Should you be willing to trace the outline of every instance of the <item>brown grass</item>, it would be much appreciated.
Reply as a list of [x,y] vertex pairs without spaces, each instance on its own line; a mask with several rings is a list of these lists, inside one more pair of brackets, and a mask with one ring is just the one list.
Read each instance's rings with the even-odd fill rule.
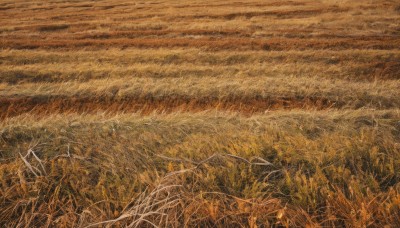
[[146,117],[123,115],[107,117],[102,115],[51,115],[45,118],[39,116],[25,115],[9,119],[2,123],[2,147],[4,151],[1,169],[3,206],[0,214],[4,225],[31,225],[84,226],[101,223],[122,226],[133,224],[144,226],[150,222],[162,226],[192,226],[265,225],[280,224],[286,226],[333,226],[398,225],[399,218],[398,185],[399,178],[398,162],[399,148],[395,141],[399,136],[399,110],[372,111],[366,110],[344,112],[331,110],[322,112],[282,111],[245,118],[225,113],[213,113],[158,115]]
[[2,114],[0,118],[8,118],[26,113],[33,113],[39,115],[47,115],[57,113],[90,113],[105,112],[109,113],[126,112],[148,114],[155,112],[170,113],[179,111],[190,112],[199,112],[205,110],[213,109],[229,111],[236,111],[246,115],[250,115],[256,113],[261,113],[281,109],[310,109],[317,110],[342,107],[344,103],[338,102],[316,97],[295,98],[289,97],[254,98],[250,97],[230,98],[229,97],[220,99],[208,97],[193,97],[195,98],[180,96],[156,97],[147,96],[141,97],[125,97],[121,99],[110,97],[71,97],[35,96],[37,97],[4,98],[0,98],[0,109]]
[[400,22],[399,5],[395,1],[305,0],[288,1],[266,0],[198,2],[193,0],[181,1],[40,1],[2,0],[0,8],[0,227],[340,227],[400,227]]
[[252,39],[251,40],[240,38],[200,38],[196,39],[188,38],[178,38],[174,39],[166,38],[156,38],[108,39],[104,40],[94,39],[77,40],[73,39],[69,40],[64,39],[60,40],[40,41],[29,39],[23,39],[3,40],[0,44],[0,48],[29,49],[35,49],[39,48],[44,49],[65,48],[63,49],[86,48],[98,49],[104,47],[135,48],[174,48],[178,47],[193,48],[203,48],[206,50],[253,50],[278,51],[297,50],[323,50],[327,49],[332,50],[360,49],[385,50],[396,49],[400,44],[400,39],[391,37],[363,37],[361,38],[346,38],[326,39],[322,38],[316,39],[315,38],[306,40],[291,38]]

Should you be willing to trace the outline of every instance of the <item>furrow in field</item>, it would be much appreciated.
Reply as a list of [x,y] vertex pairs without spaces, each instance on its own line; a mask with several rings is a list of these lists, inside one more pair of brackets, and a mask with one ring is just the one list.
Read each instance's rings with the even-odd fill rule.
[[116,64],[85,62],[71,63],[67,62],[62,64],[56,63],[21,65],[1,65],[0,72],[0,83],[14,84],[32,82],[32,83],[55,82],[80,81],[84,82],[95,79],[142,78],[176,78],[211,77],[228,79],[242,77],[257,77],[261,79],[266,78],[295,77],[300,79],[306,77],[326,79],[340,79],[352,81],[362,81],[393,80],[400,79],[400,62],[389,62],[376,61],[369,63],[350,63],[352,62],[339,63],[340,60],[333,58],[325,63],[317,64],[308,64],[291,62],[273,63],[254,63],[249,66],[249,64],[217,65],[206,66],[187,63],[183,64],[163,64],[163,65],[151,63],[143,64]]
[[255,64],[266,63],[278,64],[281,63],[290,63],[314,65],[335,64],[351,65],[356,64],[369,64],[376,63],[395,62],[400,59],[400,50],[345,50],[339,51],[327,50],[315,51],[311,50],[297,51],[272,51],[268,52],[262,51],[217,51],[209,52],[196,49],[134,49],[132,48],[123,50],[115,49],[93,51],[77,50],[66,51],[62,50],[5,50],[0,53],[0,64],[12,66],[25,66],[45,64],[76,64],[80,63],[85,64],[111,64],[121,66],[128,66],[134,64],[158,64],[162,66],[170,64],[217,66],[234,66],[238,64],[246,64],[250,67]]
[[78,48],[83,49],[93,49],[117,47],[122,48],[134,47],[137,48],[202,48],[208,50],[262,50],[267,51],[282,50],[336,50],[359,49],[385,50],[396,49],[400,46],[400,39],[396,37],[392,37],[370,38],[366,37],[361,39],[344,38],[332,39],[307,39],[285,38],[258,39],[230,38],[223,38],[219,39],[211,38],[154,38],[114,39],[99,40],[95,39],[77,40],[73,39],[55,40],[10,39],[2,39],[0,43],[0,48],[27,49],[59,49],[61,48],[69,50]]
[[90,113],[95,114],[100,112],[109,113],[133,113],[150,114],[154,112],[159,113],[188,112],[199,112],[209,110],[234,111],[246,115],[284,109],[292,109],[319,110],[331,108],[341,108],[345,104],[339,101],[330,101],[325,98],[315,97],[307,97],[303,98],[297,97],[275,97],[265,98],[259,97],[221,98],[221,99],[210,97],[194,97],[178,96],[157,97],[126,97],[122,98],[102,97],[79,97],[45,96],[30,97],[8,98],[0,97],[0,106],[1,114],[0,119],[8,118],[26,113],[41,115],[45,115],[65,113]]

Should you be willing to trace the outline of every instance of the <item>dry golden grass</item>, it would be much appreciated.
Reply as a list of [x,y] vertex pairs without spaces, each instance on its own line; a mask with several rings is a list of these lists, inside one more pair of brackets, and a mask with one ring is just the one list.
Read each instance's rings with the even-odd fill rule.
[[328,0],[260,1],[215,1],[207,3],[196,1],[129,1],[125,0],[101,1],[42,1],[0,0],[0,226],[5,227],[349,227],[400,227],[400,4],[393,0],[373,1]]
[[399,213],[399,144],[395,142],[399,135],[399,122],[400,114],[398,110],[364,111],[325,111],[321,112],[279,111],[266,115],[255,115],[245,118],[232,114],[211,112],[195,114],[153,115],[146,117],[131,115],[106,116],[100,115],[53,115],[46,118],[24,115],[6,120],[2,124],[3,155],[2,176],[3,201],[2,220],[9,225],[39,225],[84,226],[101,222],[124,226],[129,224],[146,225],[146,219],[157,225],[224,226],[239,224],[247,226],[253,222],[259,225],[281,224],[291,226],[321,225],[358,227],[373,224],[377,226],[385,224],[398,225]]

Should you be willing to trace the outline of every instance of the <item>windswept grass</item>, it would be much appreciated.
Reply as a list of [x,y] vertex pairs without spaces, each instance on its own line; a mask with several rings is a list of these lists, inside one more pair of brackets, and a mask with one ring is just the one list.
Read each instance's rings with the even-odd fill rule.
[[113,117],[68,115],[43,118],[25,115],[5,121],[2,125],[2,167],[2,199],[1,220],[10,225],[40,225],[87,226],[102,221],[106,224],[124,226],[129,224],[141,226],[150,222],[156,225],[193,226],[267,225],[280,224],[287,226],[359,226],[391,224],[395,226],[400,221],[399,212],[400,148],[398,142],[400,135],[400,113],[394,110],[376,111],[340,112],[280,112],[246,118],[226,113],[204,113],[193,115],[185,114],[140,116],[124,115]]
[[0,5],[0,227],[335,227],[400,227],[400,22],[399,5],[394,1],[305,0],[287,1],[266,0],[201,2],[197,1],[43,1],[1,0]]

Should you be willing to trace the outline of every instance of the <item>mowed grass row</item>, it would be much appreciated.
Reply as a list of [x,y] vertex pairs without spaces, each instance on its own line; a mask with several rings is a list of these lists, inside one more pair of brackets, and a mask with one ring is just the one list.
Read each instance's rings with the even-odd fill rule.
[[214,66],[233,66],[237,64],[248,64],[250,68],[253,64],[264,63],[275,63],[273,64],[286,63],[307,64],[314,63],[319,65],[332,64],[367,64],[375,61],[388,62],[394,62],[400,58],[400,50],[395,49],[391,50],[372,50],[354,49],[339,51],[330,50],[318,51],[311,50],[295,51],[226,51],[211,52],[197,49],[139,49],[129,48],[124,50],[118,49],[97,50],[97,51],[81,49],[69,51],[67,50],[17,50],[9,49],[3,50],[0,54],[1,65],[17,65],[54,64],[95,63],[111,64],[121,66],[128,66],[134,64],[155,64],[166,65],[170,64],[175,65],[188,64]]
[[13,37],[7,40],[4,39],[0,47],[3,49],[42,49],[46,50],[57,49],[64,49],[68,50],[81,49],[85,48],[89,50],[96,50],[104,48],[120,48],[124,49],[129,47],[142,48],[198,48],[211,51],[228,50],[238,51],[247,50],[285,51],[292,50],[338,50],[357,49],[380,50],[389,50],[396,49],[400,44],[400,38],[396,37],[374,37],[370,38],[356,37],[331,39],[317,38],[308,39],[288,38],[278,38],[266,39],[260,38],[256,39],[236,38],[225,38],[221,39],[209,37],[195,39],[191,38],[137,38],[133,39],[129,38],[100,40],[96,39],[79,40],[73,39],[52,39],[48,40],[27,38],[17,39]]
[[188,50],[178,49],[146,50],[134,49],[122,50],[115,49],[107,51],[70,51],[66,52],[54,51],[5,51],[0,54],[0,82],[13,84],[27,82],[40,82],[87,81],[93,79],[130,77],[134,78],[145,77],[163,78],[174,77],[216,77],[225,79],[235,77],[256,77],[260,78],[271,77],[277,78],[291,76],[302,78],[309,77],[328,79],[339,79],[355,81],[398,80],[400,76],[400,54],[399,50],[384,51],[350,50],[341,52],[335,51],[326,51],[318,52],[314,51],[264,52],[208,52],[195,49]]
[[24,115],[1,122],[1,146],[0,187],[1,195],[0,224],[10,226],[85,226],[102,222],[107,225],[120,226],[132,225],[147,226],[150,222],[158,226],[259,226],[347,226],[351,227],[376,226],[399,226],[400,213],[400,113],[398,109],[393,110],[329,111],[309,112],[303,111],[277,112],[245,118],[233,113],[205,112],[197,114],[177,113],[169,115],[151,115],[146,117],[128,114],[107,116],[103,115],[60,115],[40,116]]
[[232,110],[247,114],[264,112],[280,109],[353,109],[372,108],[377,109],[398,108],[400,104],[399,92],[400,88],[399,81],[381,81],[377,83],[309,78],[284,77],[280,78],[254,78],[232,77],[229,81],[213,77],[184,77],[180,78],[129,78],[94,80],[87,82],[39,83],[27,83],[15,85],[0,84],[0,93],[2,118],[10,117],[24,113],[32,112],[45,114],[70,112],[85,113],[95,113],[99,111],[114,112],[141,112],[147,114],[153,111],[160,112],[186,111],[193,112],[212,109],[227,110]]

